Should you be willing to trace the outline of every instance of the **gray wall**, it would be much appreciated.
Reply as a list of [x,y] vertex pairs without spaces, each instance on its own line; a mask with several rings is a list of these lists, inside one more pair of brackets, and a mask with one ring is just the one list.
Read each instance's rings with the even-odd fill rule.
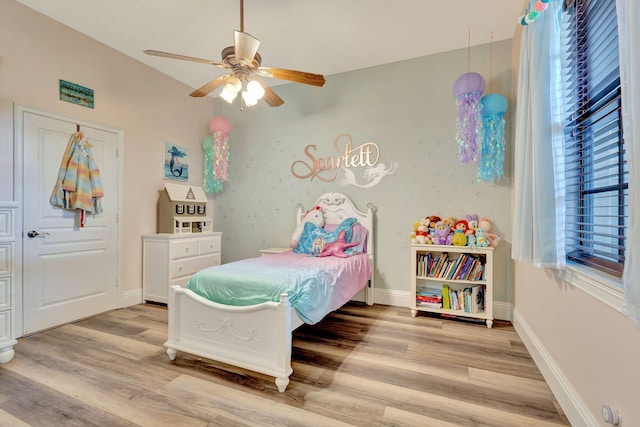
[[[241,112],[237,101],[232,105],[217,100],[215,111],[227,117],[233,125],[230,135],[230,181],[214,201],[214,228],[223,232],[223,261],[227,262],[256,255],[261,247],[286,246],[295,227],[295,208],[301,202],[307,209],[323,192],[336,191],[345,193],[363,210],[372,202],[377,208],[376,220],[377,270],[376,286],[379,292],[409,291],[409,235],[414,221],[428,215],[463,217],[467,212],[490,218],[495,232],[505,238],[496,251],[495,300],[510,303],[511,262],[509,258],[511,225],[510,141],[507,141],[505,178],[496,184],[476,181],[477,166],[459,164],[455,139],[456,111],[452,90],[455,80],[468,70],[467,49],[454,51],[327,77],[327,82],[323,88],[294,84],[279,85],[273,89],[286,101],[282,107],[270,108],[263,103]],[[394,174],[386,176],[377,186],[366,188],[339,185],[344,173],[340,169],[334,182],[295,178],[290,169],[295,160],[309,161],[303,150],[309,144],[317,145],[317,157],[337,156],[333,140],[342,133],[351,135],[354,147],[371,140],[380,147],[380,161],[388,165],[395,161],[400,165]],[[502,94],[508,98],[511,91],[511,40],[493,43],[493,64],[490,68],[490,44],[471,49],[471,70],[484,75],[489,92],[489,72],[492,67],[492,92]],[[510,134],[510,115],[505,134]],[[362,178],[362,168],[354,171]]]

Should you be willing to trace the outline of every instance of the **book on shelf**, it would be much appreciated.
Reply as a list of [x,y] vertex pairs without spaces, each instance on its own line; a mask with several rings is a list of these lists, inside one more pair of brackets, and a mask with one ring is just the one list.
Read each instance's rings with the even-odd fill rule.
[[448,258],[447,253],[443,252],[438,255],[434,261],[434,265],[432,270],[429,276],[434,277],[439,277],[441,271],[447,259]]
[[464,264],[467,257],[467,254],[463,254],[458,257],[457,261],[456,268],[453,273],[451,278],[452,280],[457,279],[458,279],[460,272]]
[[429,307],[435,307],[440,308],[442,304],[442,290],[443,289],[439,288],[420,287],[416,289],[416,305],[424,306]]
[[460,266],[460,264],[463,258],[463,256],[458,256],[460,257],[456,258],[449,273],[446,278],[451,281],[455,276],[456,273]]
[[485,294],[485,285],[476,285],[471,288],[472,292],[471,297],[471,313],[481,313],[485,311],[485,306],[484,302]]
[[419,306],[433,308],[441,308],[441,303],[437,302],[430,302],[416,301],[416,305]]
[[446,283],[442,285],[442,308],[446,309],[450,309],[451,308],[450,297],[450,292],[448,284],[447,285]]
[[468,268],[467,269],[463,278],[465,280],[472,280],[471,278],[472,274],[475,269],[475,267],[479,262],[476,258],[472,258]]
[[453,310],[460,310],[461,308],[458,292],[454,290],[450,290],[450,301],[451,306],[450,309]]
[[458,289],[453,289],[444,283],[442,291],[442,308],[469,313],[483,313],[485,310],[484,299],[486,286],[481,284]]
[[433,260],[431,253],[425,254],[418,254],[416,260],[416,275],[421,277],[430,276],[430,273],[434,265]]
[[471,257],[466,257],[461,268],[460,269],[456,278],[458,280],[464,280],[464,278],[469,268],[472,261]]

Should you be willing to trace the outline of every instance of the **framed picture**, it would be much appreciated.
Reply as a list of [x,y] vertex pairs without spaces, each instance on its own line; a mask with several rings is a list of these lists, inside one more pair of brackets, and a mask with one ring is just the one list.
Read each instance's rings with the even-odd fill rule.
[[188,181],[189,163],[188,148],[177,145],[167,141],[164,142],[164,163],[163,167],[165,179],[169,179],[183,181]]

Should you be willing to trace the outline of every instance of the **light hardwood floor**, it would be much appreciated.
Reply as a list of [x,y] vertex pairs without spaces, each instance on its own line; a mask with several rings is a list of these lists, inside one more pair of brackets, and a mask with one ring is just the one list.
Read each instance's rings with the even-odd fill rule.
[[15,359],[0,367],[0,426],[234,426],[257,425],[299,426],[553,426],[570,425],[512,326],[508,322],[497,321],[491,330],[480,324],[443,319],[422,314],[412,319],[407,308],[348,304],[315,326],[304,325],[294,332],[293,375],[285,393],[278,392],[272,378],[181,353],[174,362],[169,361],[162,345],[166,338],[167,308],[151,305],[140,305],[114,311],[18,340]]

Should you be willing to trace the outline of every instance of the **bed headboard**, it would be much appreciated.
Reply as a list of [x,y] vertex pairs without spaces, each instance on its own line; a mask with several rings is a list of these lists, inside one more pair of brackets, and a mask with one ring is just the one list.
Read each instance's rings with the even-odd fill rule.
[[345,194],[334,192],[330,192],[322,195],[311,205],[304,209],[303,205],[299,204],[297,208],[296,223],[298,224],[302,221],[307,210],[315,206],[321,206],[325,217],[326,224],[338,224],[347,218],[353,217],[368,230],[367,251],[372,267],[372,278],[366,292],[366,299],[367,304],[373,304],[373,294],[374,288],[373,283],[373,279],[375,275],[374,250],[374,214],[375,206],[370,203],[367,206],[367,211],[365,212],[358,210],[350,199]]

